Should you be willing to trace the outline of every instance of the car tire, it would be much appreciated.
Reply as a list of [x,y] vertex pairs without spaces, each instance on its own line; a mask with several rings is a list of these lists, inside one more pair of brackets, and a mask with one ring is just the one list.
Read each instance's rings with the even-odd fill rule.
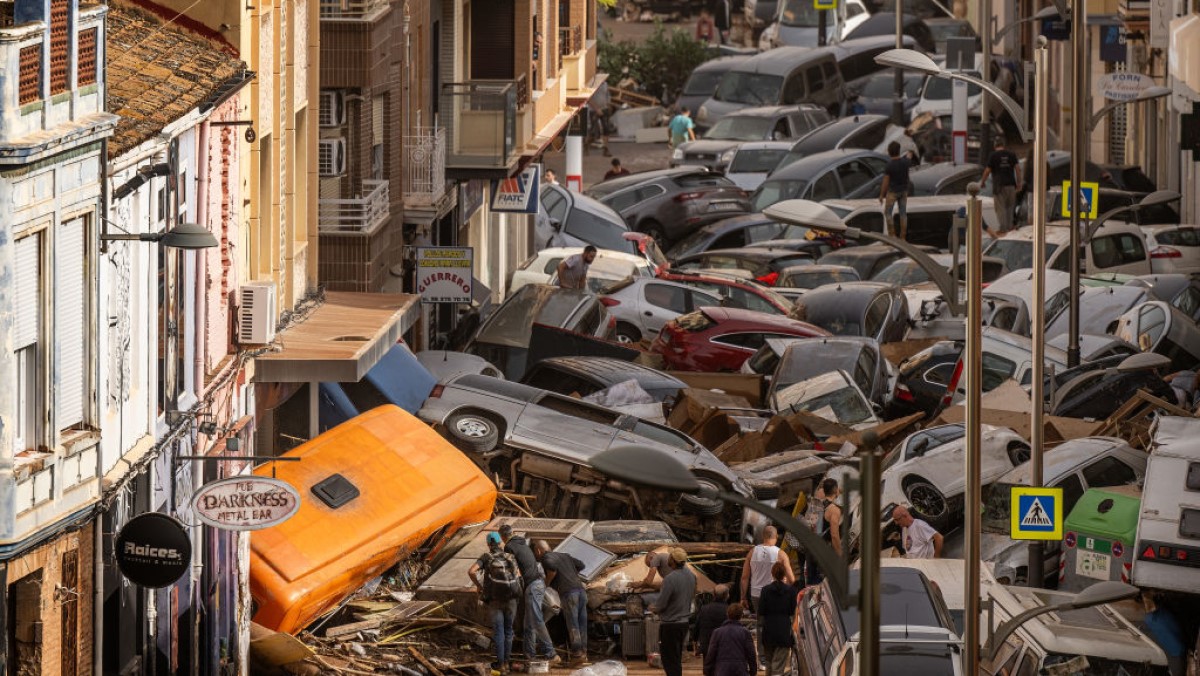
[[[725,505],[723,501],[718,498],[710,498],[692,494],[682,494],[679,503],[682,511],[698,516],[709,517],[719,515],[724,511]],[[703,485],[719,490],[721,489],[719,482],[711,478],[701,476],[696,479]]]
[[922,480],[916,480],[904,486],[904,494],[911,506],[911,512],[917,517],[927,522],[936,529],[941,530],[948,520],[949,512],[948,503],[943,493],[929,482]]
[[640,342],[642,339],[642,333],[634,326],[626,322],[618,322],[615,327],[613,334],[613,339],[617,342],[623,344],[631,344]]
[[495,449],[499,441],[500,429],[496,422],[488,416],[473,411],[455,412],[447,418],[444,424],[446,435],[455,446],[462,450],[473,453],[484,454],[488,453]]
[[1031,459],[1031,450],[1029,446],[1019,442],[1011,442],[1008,446],[1007,450],[1008,456],[1014,467],[1025,463]]

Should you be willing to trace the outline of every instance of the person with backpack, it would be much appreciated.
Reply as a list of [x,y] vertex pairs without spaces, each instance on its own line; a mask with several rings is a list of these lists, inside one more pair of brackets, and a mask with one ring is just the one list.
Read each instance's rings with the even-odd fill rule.
[[486,540],[488,549],[468,570],[468,575],[480,594],[484,603],[488,605],[493,623],[493,638],[496,649],[497,661],[494,667],[503,674],[509,673],[514,633],[514,623],[518,602],[522,595],[522,585],[518,563],[515,557],[502,549],[502,539],[498,533],[488,533]]
[[515,535],[510,524],[504,524],[498,529],[504,544],[504,551],[515,557],[524,585],[524,628],[523,639],[525,653],[530,661],[542,659],[549,661],[551,665],[562,664],[562,658],[557,655],[545,623],[543,608],[546,586],[545,576],[528,541],[522,536]]

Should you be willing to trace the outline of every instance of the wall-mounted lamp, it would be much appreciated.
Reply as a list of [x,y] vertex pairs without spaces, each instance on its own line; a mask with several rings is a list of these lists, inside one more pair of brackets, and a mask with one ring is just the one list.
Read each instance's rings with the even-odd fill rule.
[[[102,243],[112,241],[135,241],[160,243],[164,246],[187,250],[194,250],[217,247],[219,243],[209,230],[200,225],[192,223],[181,223],[171,228],[152,233],[109,233],[106,228],[98,237]],[[105,223],[109,223],[108,219],[100,218]]]

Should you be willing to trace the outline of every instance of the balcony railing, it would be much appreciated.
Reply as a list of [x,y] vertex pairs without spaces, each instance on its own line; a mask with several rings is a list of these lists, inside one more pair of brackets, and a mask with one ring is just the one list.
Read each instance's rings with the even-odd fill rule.
[[320,199],[318,205],[318,224],[320,233],[337,234],[368,234],[388,219],[390,194],[388,181],[364,180],[361,185],[366,194],[361,197],[353,199]]
[[320,18],[325,19],[361,19],[375,14],[388,7],[390,3],[389,0],[320,0]]
[[506,168],[516,148],[517,111],[528,104],[529,96],[526,79],[524,75],[515,80],[475,80],[459,83],[443,84],[441,109],[448,113],[449,124],[447,128],[446,166],[468,168]]
[[559,28],[559,39],[560,53],[562,56],[579,53],[583,48],[583,31],[580,25]]
[[404,136],[404,188],[403,197],[406,206],[431,206],[437,203],[445,193],[445,130],[440,127],[418,127],[416,133]]

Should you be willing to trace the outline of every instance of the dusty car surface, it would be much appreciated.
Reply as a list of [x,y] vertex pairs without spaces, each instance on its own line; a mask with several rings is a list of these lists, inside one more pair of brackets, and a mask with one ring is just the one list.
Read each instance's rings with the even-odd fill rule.
[[868,429],[879,424],[870,402],[848,373],[841,369],[815,376],[780,389],[773,396],[773,404],[779,412],[808,412],[825,419],[856,429]]
[[546,516],[598,519],[642,518],[664,512],[675,531],[699,539],[737,539],[742,515],[719,500],[612,485],[589,465],[591,457],[612,447],[633,444],[653,452],[670,454],[686,465],[701,482],[715,488],[752,495],[742,480],[712,453],[682,432],[593,404],[518,383],[469,374],[439,385],[416,415],[431,424],[490,474],[498,475],[506,486],[521,493],[544,496],[542,503],[555,513]]
[[686,384],[673,376],[641,364],[608,357],[580,356],[576,357],[553,357],[541,360],[530,368],[520,382],[524,384],[569,396],[575,394],[584,397],[632,380],[657,402],[673,399]]
[[872,403],[882,407],[886,402],[889,391],[889,365],[880,350],[879,344],[875,339],[853,336],[837,336],[826,338],[814,338],[791,343],[786,348],[773,373],[766,401],[773,402],[777,393],[788,386],[828,372],[842,370],[851,375],[853,380]]
[[678,259],[673,267],[679,271],[699,270],[703,269],[712,270],[730,269],[747,271],[752,275],[754,280],[768,286],[773,286],[778,280],[780,272],[785,268],[814,262],[814,257],[810,252],[768,247],[746,247],[738,249],[711,250]]
[[800,298],[789,315],[795,318],[810,322],[840,336],[859,336],[872,338],[882,343],[902,340],[909,327],[909,311],[906,297],[900,289],[889,284],[859,281],[827,285],[809,291]]
[[669,370],[695,371],[736,371],[770,338],[828,336],[829,332],[811,324],[774,315],[730,308],[704,308],[698,311],[684,315],[666,324],[649,350],[661,356]]

